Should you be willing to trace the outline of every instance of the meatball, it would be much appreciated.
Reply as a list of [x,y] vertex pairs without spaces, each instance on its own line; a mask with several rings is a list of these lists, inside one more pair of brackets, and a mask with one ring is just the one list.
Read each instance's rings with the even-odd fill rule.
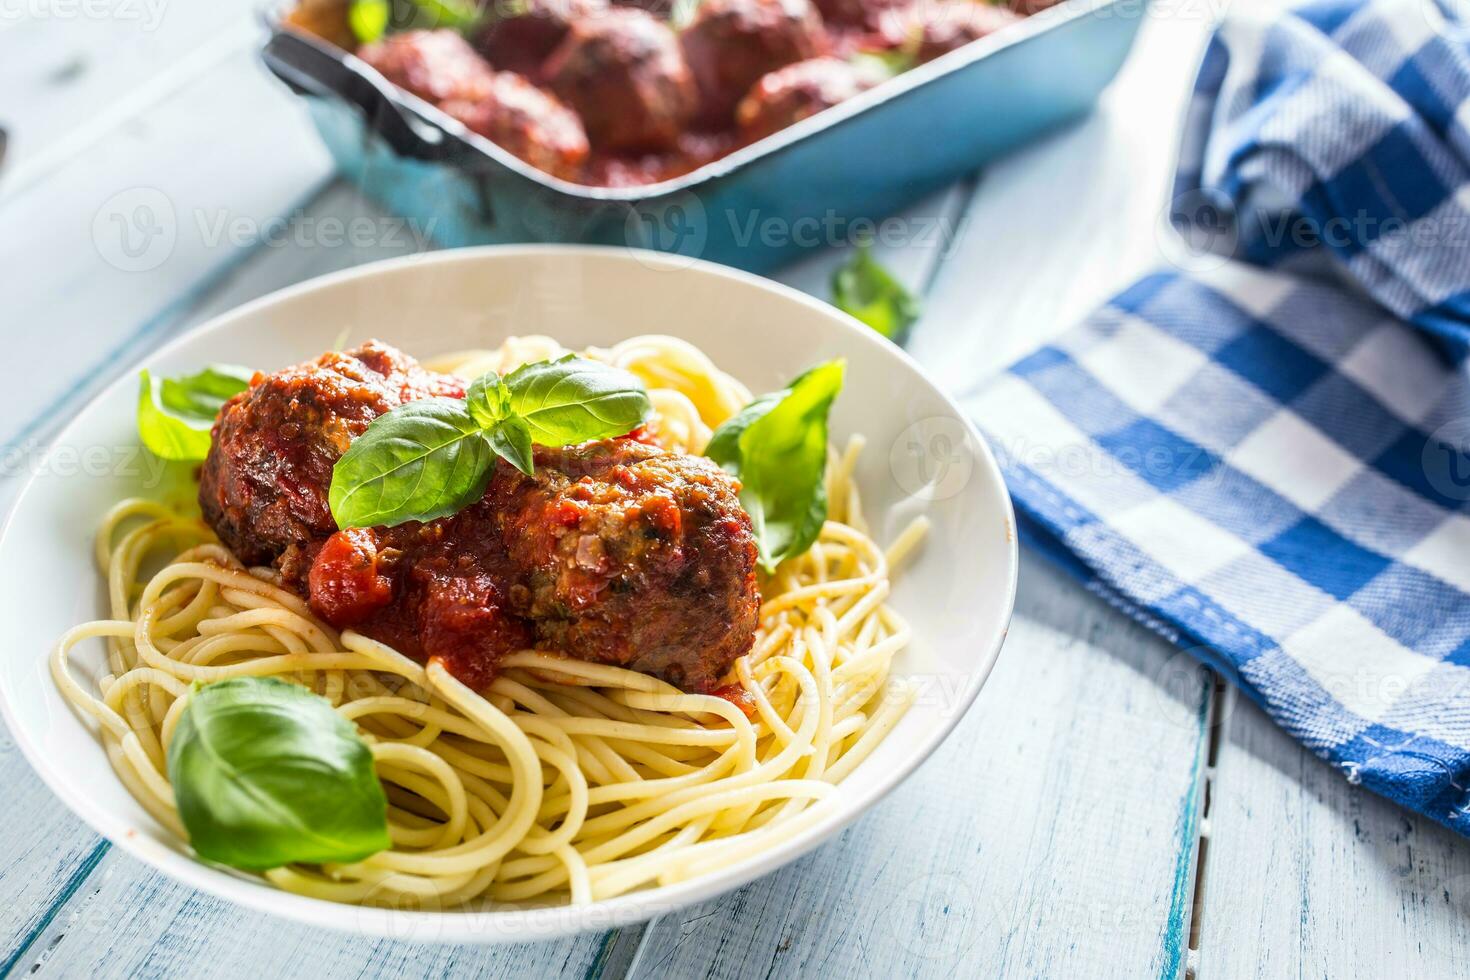
[[386,345],[372,341],[348,352],[325,354],[313,361],[253,379],[250,387],[225,404],[213,428],[211,449],[202,467],[199,499],[204,518],[239,559],[251,565],[278,564],[288,581],[302,579],[318,544],[337,529],[327,504],[332,468],[353,438],[362,433],[374,418],[407,401],[436,396],[464,397],[460,380],[425,371],[413,359]]
[[819,58],[793,64],[762,77],[738,105],[736,115],[742,136],[750,142],[762,138],[835,105],[858,94],[872,85],[863,74],[849,63],[833,58]]
[[356,55],[382,74],[387,80],[435,106],[446,101],[476,101],[485,95],[492,84],[493,72],[489,64],[456,32],[444,29],[431,31],[420,30],[391,35],[383,40],[360,48]]
[[826,40],[821,18],[809,0],[705,0],[681,38],[684,53],[699,90],[701,102],[701,121],[714,128],[730,124],[737,103],[761,76],[792,63],[816,57],[825,52]]
[[578,116],[552,95],[542,91],[520,76],[507,71],[494,74],[488,93],[476,101],[450,101],[442,104],[441,109],[470,128],[533,166],[557,177],[573,180],[579,176],[589,152],[588,139]]
[[757,552],[750,520],[738,503],[739,484],[709,460],[670,452],[627,438],[562,448],[535,448],[535,476],[527,477],[502,460],[481,499],[447,519],[391,527],[337,529],[327,504],[332,466],[372,419],[406,401],[432,396],[463,397],[462,381],[426,371],[410,358],[380,343],[372,343],[256,379],[222,409],[201,478],[200,499],[206,521],[245,563],[277,565],[285,584],[307,598],[315,612],[335,627],[356,629],[422,661],[438,659],[456,676],[479,689],[491,682],[502,655],[533,645],[569,656],[648,672],[692,691],[708,691],[751,646],[758,619]]
[[499,519],[512,566],[522,578],[511,590],[511,607],[533,620],[538,645],[589,661],[619,665],[664,678],[686,690],[707,691],[751,645],[758,618],[757,553],[750,520],[738,503],[739,484],[712,461],[621,439],[562,449],[536,448],[536,475],[528,478],[506,464],[500,467],[484,499]]
[[891,32],[903,39],[902,43],[913,51],[917,62],[925,63],[1019,21],[1022,17],[1004,8],[966,0],[946,0],[941,3],[922,3],[896,14]]
[[474,45],[496,69],[513,72],[538,80],[545,60],[565,37],[574,21],[601,14],[607,7],[607,0],[519,0],[514,10],[493,16],[475,35]]
[[[814,0],[823,18],[829,26],[875,31],[880,29],[881,21],[892,12],[907,6],[914,0]],[[930,0],[917,0],[922,4]]]
[[709,691],[752,643],[760,606],[755,574],[757,554],[749,518],[738,504],[738,484],[708,459],[670,453],[629,438],[565,448],[535,448],[535,476],[527,477],[502,460],[481,500],[451,517],[425,524],[339,531],[321,547],[309,576],[311,606],[338,628],[354,628],[421,660],[439,658],[457,676],[479,687],[488,682],[501,655],[532,644],[579,659],[625,667],[658,676],[688,691]]
[[695,86],[675,35],[667,26],[640,10],[619,7],[597,17],[574,23],[568,35],[547,62],[545,72],[551,88],[580,114],[593,147],[616,152],[658,151],[672,148],[698,103]]

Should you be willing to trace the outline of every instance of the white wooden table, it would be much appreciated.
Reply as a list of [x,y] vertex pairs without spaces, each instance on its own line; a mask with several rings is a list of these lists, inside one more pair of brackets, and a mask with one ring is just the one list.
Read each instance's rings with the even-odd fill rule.
[[[320,933],[235,908],[166,880],[96,837],[46,791],[7,739],[0,746],[6,816],[0,829],[0,974],[59,976],[765,976],[1448,976],[1470,974],[1470,843],[1347,785],[1189,660],[1028,556],[1011,638],[987,687],[958,730],[922,770],[843,836],[800,862],[717,901],[640,926],[549,943],[499,947],[410,945]],[[321,273],[423,246],[335,178],[300,108],[258,65],[254,1],[29,0],[0,5],[0,121],[12,138],[0,185],[0,336],[10,357],[0,410],[0,508],[68,412],[166,338],[243,301]],[[960,396],[1161,260],[1155,226],[1165,203],[1176,129],[1197,54],[1220,2],[1182,0],[1157,6],[1124,73],[1092,117],[910,211],[911,217],[945,222],[950,234],[882,256],[928,300],[910,350]],[[786,270],[779,278],[823,297],[835,252]],[[140,203],[171,210],[176,236],[161,252],[137,225]],[[335,244],[347,219],[375,230],[355,244]]]

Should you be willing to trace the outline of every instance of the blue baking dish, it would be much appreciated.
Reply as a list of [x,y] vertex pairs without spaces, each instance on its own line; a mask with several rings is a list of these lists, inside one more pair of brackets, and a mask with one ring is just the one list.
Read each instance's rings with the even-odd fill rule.
[[672,180],[624,189],[569,183],[536,170],[421,100],[395,87],[350,54],[284,24],[281,10],[266,14],[271,34],[262,55],[271,71],[305,97],[315,124],[341,172],[383,207],[409,220],[443,246],[519,242],[570,242],[655,248],[756,271],[768,270],[804,250],[871,234],[876,222],[1009,150],[1087,112],[1119,69],[1142,22],[1147,0],[1066,0],[1061,4],[884,83],[864,94]]

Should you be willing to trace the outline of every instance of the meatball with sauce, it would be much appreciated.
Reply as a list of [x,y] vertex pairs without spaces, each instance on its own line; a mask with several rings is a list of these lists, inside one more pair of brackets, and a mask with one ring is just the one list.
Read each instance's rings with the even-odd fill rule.
[[761,76],[792,63],[813,58],[825,52],[826,38],[820,15],[808,0],[705,0],[680,38],[684,53],[701,95],[701,121],[710,126],[728,126],[738,102]]
[[697,91],[676,37],[667,26],[640,10],[619,7],[596,17],[576,22],[545,65],[545,75],[552,90],[580,114],[593,147],[614,152],[657,151],[671,149],[696,109]]
[[203,516],[228,548],[249,565],[277,564],[288,582],[303,579],[318,544],[337,530],[327,502],[333,464],[376,417],[405,402],[436,396],[464,397],[463,383],[457,379],[424,370],[415,360],[388,346],[373,341],[344,353],[327,353],[312,361],[253,379],[250,387],[224,405],[213,428],[211,450],[202,468],[199,498]]
[[457,33],[450,29],[418,30],[396,34],[358,49],[357,56],[379,72],[390,82],[435,105],[448,101],[475,101],[484,96],[492,85],[494,73],[488,63]]
[[513,568],[522,576],[511,589],[511,607],[534,621],[538,644],[587,661],[620,665],[663,678],[687,690],[709,691],[737,657],[748,651],[758,619],[757,552],[749,518],[738,503],[739,484],[710,459],[668,452],[628,438],[559,449],[536,448],[536,475],[527,477],[508,465],[500,466],[484,500],[497,516]]
[[741,134],[748,142],[760,139],[857,95],[871,86],[871,82],[851,64],[834,58],[819,58],[793,64],[762,77],[739,103],[736,115]]
[[739,483],[709,460],[666,451],[628,437],[561,448],[536,447],[533,477],[499,461],[484,496],[456,514],[433,522],[338,530],[327,505],[332,466],[373,418],[404,402],[426,397],[463,397],[462,381],[424,370],[406,355],[380,344],[370,344],[258,378],[221,411],[199,489],[205,519],[244,562],[277,565],[285,585],[307,598],[316,613],[337,628],[357,630],[421,661],[437,660],[463,682],[480,689],[492,680],[503,655],[532,645],[579,659],[651,673],[690,691],[710,691],[753,642],[759,611],[755,541],[749,517],[739,505]]
[[896,15],[891,31],[903,39],[902,43],[913,51],[917,63],[925,63],[989,35],[1024,18],[1004,8],[966,0],[947,0],[941,3],[922,2]]
[[[908,6],[914,0],[814,0],[825,22],[831,27],[868,31],[880,30],[882,20],[893,12]],[[931,0],[917,0],[922,4]]]
[[466,125],[471,130],[499,145],[531,165],[556,177],[573,180],[580,175],[589,152],[587,135],[578,116],[555,97],[539,89],[521,76],[508,72],[496,72],[484,96],[474,101],[448,101],[441,105],[442,110]]
[[599,15],[607,9],[607,0],[518,0],[513,8],[493,16],[474,36],[474,45],[497,70],[514,72],[534,80],[539,78],[545,60],[566,36],[573,22]]

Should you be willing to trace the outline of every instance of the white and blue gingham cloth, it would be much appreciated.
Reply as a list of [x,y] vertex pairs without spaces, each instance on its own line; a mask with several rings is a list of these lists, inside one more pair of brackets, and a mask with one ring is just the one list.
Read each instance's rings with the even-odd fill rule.
[[1000,455],[1027,539],[1104,595],[1229,676],[1291,734],[1361,785],[1470,835],[1470,376],[1464,360],[1470,325],[1470,33],[1428,0],[1332,0],[1265,22],[1229,19],[1219,30],[1201,70],[1183,149],[1177,202],[1209,201],[1219,220],[1211,226],[1236,255],[1160,272],[1134,285],[1062,339],[1018,363],[968,404]]

